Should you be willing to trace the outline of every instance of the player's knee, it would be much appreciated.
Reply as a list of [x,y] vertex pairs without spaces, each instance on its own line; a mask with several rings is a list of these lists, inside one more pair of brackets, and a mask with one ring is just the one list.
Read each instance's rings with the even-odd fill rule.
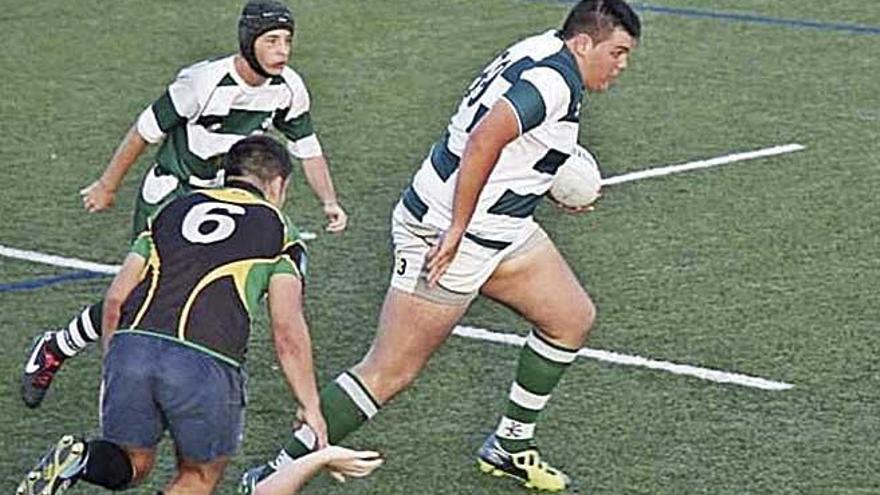
[[587,338],[595,323],[597,311],[596,307],[591,298],[585,294],[585,299],[583,307],[582,323],[584,327],[584,337]]
[[129,452],[129,457],[132,468],[132,477],[131,486],[138,485],[144,481],[150,475],[155,463],[155,454],[151,453],[137,452]]
[[568,308],[560,312],[550,321],[538,325],[539,329],[548,337],[553,340],[571,346],[579,346],[587,340],[596,318],[596,308],[590,297],[583,292],[574,298]]
[[218,482],[224,471],[228,460],[222,457],[220,460],[206,463],[198,463],[186,460],[178,460],[178,474],[174,482],[175,486],[182,489],[188,493],[189,491],[209,493]]

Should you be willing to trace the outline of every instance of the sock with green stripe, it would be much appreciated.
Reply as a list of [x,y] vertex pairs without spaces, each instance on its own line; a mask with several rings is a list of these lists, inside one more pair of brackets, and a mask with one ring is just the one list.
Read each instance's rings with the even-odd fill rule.
[[[322,413],[327,425],[329,443],[335,444],[365,423],[377,413],[379,409],[378,403],[356,375],[349,370],[339,375],[335,381],[325,386],[321,391],[320,396]],[[313,430],[307,425],[303,424],[294,433],[294,437],[285,448],[280,451],[274,462],[270,462],[269,466],[273,471],[283,464],[311,452],[315,448],[317,439]]]
[[501,447],[510,452],[518,452],[530,447],[533,440],[536,421],[549,400],[554,389],[569,366],[577,356],[577,350],[565,348],[551,342],[537,331],[533,329],[521,351],[515,379],[511,387],[509,398],[504,415],[501,419],[495,433]]

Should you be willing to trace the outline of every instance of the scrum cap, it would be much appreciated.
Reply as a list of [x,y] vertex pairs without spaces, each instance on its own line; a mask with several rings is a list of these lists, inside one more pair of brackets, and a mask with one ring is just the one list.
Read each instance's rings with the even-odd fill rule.
[[285,4],[272,0],[249,0],[241,12],[238,25],[239,43],[239,48],[242,55],[254,71],[264,77],[272,77],[257,61],[254,47],[255,40],[263,33],[277,29],[285,29],[294,34],[294,19],[291,11]]

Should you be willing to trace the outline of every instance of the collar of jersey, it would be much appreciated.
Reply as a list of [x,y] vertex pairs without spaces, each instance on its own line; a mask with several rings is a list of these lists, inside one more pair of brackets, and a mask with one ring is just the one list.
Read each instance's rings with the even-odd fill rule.
[[241,189],[249,192],[261,199],[265,199],[265,195],[259,188],[254,185],[247,182],[233,179],[227,180],[225,186],[229,188]]
[[576,61],[573,54],[565,43],[565,41],[562,36],[562,32],[559,30],[554,30],[553,35],[562,41],[562,52],[566,60],[572,67],[581,85],[581,88],[584,90],[585,86]]
[[272,78],[267,78],[265,82],[258,86],[254,86],[247,83],[238,72],[235,66],[235,54],[229,58],[228,69],[229,73],[240,89],[246,93],[254,92],[270,85],[272,81]]

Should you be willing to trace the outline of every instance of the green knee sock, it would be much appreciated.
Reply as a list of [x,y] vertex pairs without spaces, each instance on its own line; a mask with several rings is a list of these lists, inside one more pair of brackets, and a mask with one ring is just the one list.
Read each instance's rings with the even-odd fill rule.
[[[337,377],[335,381],[325,386],[320,392],[321,407],[328,429],[328,439],[331,444],[336,443],[358,428],[378,412],[379,406],[368,390],[352,372],[345,372]],[[280,453],[278,458],[296,458],[306,454],[314,449],[316,441],[315,434],[308,425],[303,425],[294,432],[294,437]]]
[[564,348],[552,343],[536,331],[532,331],[521,351],[515,379],[512,385],[505,413],[496,430],[496,436],[503,449],[512,452],[521,451],[531,446],[534,435],[535,424],[540,413],[549,401],[551,394],[569,365],[576,358],[577,350]]

